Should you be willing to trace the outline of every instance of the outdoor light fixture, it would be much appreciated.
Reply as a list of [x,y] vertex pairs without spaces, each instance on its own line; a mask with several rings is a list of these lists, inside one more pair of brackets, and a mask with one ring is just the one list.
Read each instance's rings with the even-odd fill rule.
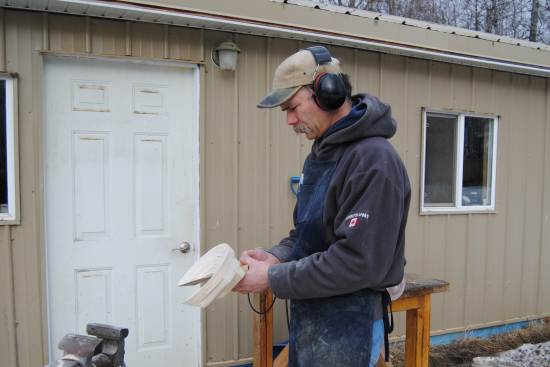
[[212,50],[211,56],[212,60],[216,66],[223,70],[235,71],[237,66],[237,58],[240,51],[239,47],[233,42],[228,40],[229,41],[222,42],[219,46]]

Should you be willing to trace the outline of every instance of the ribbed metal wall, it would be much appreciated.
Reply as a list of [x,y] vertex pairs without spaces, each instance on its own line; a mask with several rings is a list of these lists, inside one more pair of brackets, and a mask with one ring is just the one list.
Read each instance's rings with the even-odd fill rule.
[[[357,91],[370,91],[391,104],[399,125],[398,133],[392,140],[405,161],[411,180],[413,192],[407,232],[407,271],[451,281],[451,291],[433,297],[432,330],[454,330],[550,314],[550,245],[548,225],[550,210],[550,105],[549,83],[547,79],[334,47],[332,53],[341,59]],[[254,105],[269,88],[274,69],[285,57],[307,44],[294,41],[179,28],[159,25],[4,10],[0,10],[0,66],[2,70],[19,73],[19,97],[21,226],[0,226],[0,325],[0,366],[37,366],[45,363],[46,351],[42,189],[42,51],[128,57],[183,60],[202,64],[201,171],[202,247],[207,249],[222,241],[232,244],[237,251],[274,244],[289,231],[294,200],[287,184],[290,176],[299,174],[310,144],[285,126],[284,114],[277,110],[259,110]],[[499,115],[496,212],[489,214],[459,214],[419,215],[421,140],[421,107],[452,109]],[[227,365],[250,358],[252,348],[252,316],[245,297],[232,295],[216,302],[206,310],[206,361],[213,366]],[[220,71],[211,65],[209,50],[230,37],[241,47],[238,70],[234,73]],[[276,308],[275,340],[285,338],[284,308],[280,302]]]

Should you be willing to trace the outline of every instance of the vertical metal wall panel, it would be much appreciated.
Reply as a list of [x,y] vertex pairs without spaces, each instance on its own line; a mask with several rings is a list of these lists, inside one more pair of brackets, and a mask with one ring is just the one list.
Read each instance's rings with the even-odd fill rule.
[[445,274],[444,278],[453,284],[452,290],[444,294],[443,321],[443,328],[447,329],[451,329],[463,326],[464,315],[465,287],[464,276],[465,278],[466,258],[465,260],[467,241],[466,243],[467,236],[465,235],[468,231],[467,218],[464,214],[447,218],[447,222],[445,246],[445,256],[444,260],[445,268]]
[[[6,356],[5,360],[0,361],[0,367],[16,366],[16,360],[17,354],[16,347],[15,324],[14,299],[13,292],[13,276],[10,231],[10,226],[0,226],[0,292],[4,295],[0,300],[0,355]],[[4,19],[5,13],[5,9],[0,9],[0,70],[5,71],[5,23]]]
[[6,58],[5,37],[5,13],[6,13],[5,9],[1,8],[0,9],[0,70],[2,71],[6,71]]
[[487,256],[487,215],[483,214],[471,214],[467,216],[468,228],[466,242],[466,248],[464,276],[464,317],[462,321],[462,325],[466,324],[471,325],[479,325],[483,323],[483,314],[479,311],[484,309],[484,298]]
[[[465,301],[464,322],[470,325],[478,325],[484,323],[484,317],[483,313],[478,311],[484,309],[487,266],[488,262],[488,215],[484,214],[473,214],[468,216],[468,233],[466,255],[465,284]],[[495,114],[494,109],[494,96],[492,78],[492,72],[489,70],[473,68],[471,72],[471,85],[469,86],[471,101],[471,110],[474,111]]]
[[[49,45],[51,51],[83,53],[87,51],[87,46],[86,18],[67,15],[56,15],[50,14],[48,15]],[[36,24],[41,24],[41,20],[40,18]]]
[[[265,247],[269,245],[268,216],[268,200],[269,196],[267,170],[267,148],[269,144],[267,137],[268,123],[265,119],[265,112],[257,108],[254,102],[265,92],[267,83],[266,78],[266,40],[258,37],[240,36],[236,40],[241,50],[237,73],[238,83],[238,155],[239,159],[238,190],[238,240],[236,245],[239,253],[247,249],[259,247]],[[245,296],[239,296],[239,311],[235,319],[239,321],[235,334],[239,343],[238,357],[248,357],[253,349],[253,340],[249,330],[252,330],[252,314]]]
[[126,54],[126,36],[125,38],[126,23],[122,21],[107,20],[101,19],[91,19],[91,52],[94,54],[104,55],[123,56]]
[[[236,73],[223,71],[214,66],[210,59],[207,63],[206,84],[205,138],[207,146],[204,159],[206,177],[204,177],[206,221],[203,227],[206,232],[206,245],[207,250],[222,242],[228,242],[238,253],[238,209],[245,210],[249,208],[238,208],[238,155],[237,106],[238,102]],[[237,295],[231,294],[223,299],[215,301],[206,311],[207,358],[207,362],[234,360],[238,349],[239,340],[234,337],[235,320],[238,320],[238,312]],[[208,52],[226,39],[226,35],[214,32],[206,32],[205,37],[205,50]]]
[[393,55],[382,55],[381,60],[380,81],[381,81],[379,97],[383,101],[391,106],[392,116],[396,119],[398,126],[396,133],[390,140],[398,152],[402,159],[406,159],[406,151],[407,125],[405,122],[406,100],[406,58]]
[[510,112],[513,107],[511,79],[511,74],[492,71],[492,78],[495,102],[494,111],[500,115],[498,137],[497,171],[496,184],[496,214],[488,216],[487,241],[487,267],[484,302],[485,307],[482,312],[485,322],[505,319],[503,306],[505,265],[507,236],[506,227],[507,218],[506,214],[510,207],[507,199],[509,195],[508,183],[509,167],[507,163],[510,155],[509,142],[511,138],[511,129]]
[[15,327],[16,327],[15,317],[13,288],[13,275],[10,226],[0,226],[0,291],[3,295],[0,299],[0,356],[3,356],[0,360],[0,367],[6,367],[16,366],[17,356]]
[[526,177],[525,187],[523,229],[523,237],[521,241],[523,249],[522,258],[523,262],[521,281],[519,292],[521,303],[519,315],[536,315],[536,295],[538,291],[538,271],[540,252],[542,217],[541,219],[544,184],[543,186],[544,175],[542,167],[544,166],[545,105],[545,79],[536,77],[529,77],[528,90],[526,94],[525,107],[527,112],[520,123],[524,126],[526,134],[525,179]]
[[42,288],[42,254],[40,238],[40,225],[37,221],[40,205],[36,193],[40,191],[41,180],[38,176],[37,165],[41,155],[39,150],[41,137],[37,132],[37,119],[33,111],[36,105],[34,87],[33,59],[37,56],[36,50],[40,50],[42,46],[41,14],[11,11],[6,16],[6,43],[7,67],[10,72],[17,72],[21,77],[18,84],[19,96],[19,144],[21,216],[22,225],[11,227],[11,233],[13,240],[12,253],[15,313],[17,323],[16,334],[19,367],[30,367],[44,364],[43,324],[42,313],[43,309]]
[[550,269],[550,81],[546,78],[545,85],[546,92],[545,95],[545,133],[544,156],[543,200],[541,237],[539,265],[538,271],[539,285],[537,292],[537,314],[550,313],[550,277],[547,270]]
[[155,58],[160,59],[165,57],[164,47],[165,43],[165,39],[164,26],[158,24],[142,23],[131,23],[131,55],[135,57],[144,58]]
[[[423,254],[424,258],[423,276],[432,277],[440,279],[447,279],[446,276],[445,250],[447,242],[446,231],[447,223],[450,218],[446,215],[435,215],[424,217],[424,224],[425,242]],[[445,304],[446,295],[433,296],[431,316],[432,324],[432,330],[439,330],[444,328],[444,321],[447,315],[444,308]],[[409,251],[415,251],[416,244],[408,242],[407,246],[412,249]],[[449,292],[451,292],[455,286],[453,282]],[[411,208],[410,212],[414,212],[415,208]]]
[[465,111],[472,111],[472,68],[470,67],[458,65],[451,65],[451,79],[447,88],[450,88],[452,102],[450,107],[456,110]]
[[511,83],[513,87],[511,97],[508,101],[512,107],[508,114],[510,134],[505,149],[509,149],[509,157],[505,163],[508,167],[508,200],[509,209],[506,213],[506,238],[503,306],[505,319],[516,317],[520,312],[521,301],[519,296],[521,292],[521,278],[523,270],[523,249],[525,206],[526,182],[526,166],[527,162],[526,158],[527,144],[527,130],[525,126],[525,116],[529,114],[526,110],[517,108],[517,106],[528,106],[528,77],[513,74]]
[[169,56],[170,59],[203,61],[202,49],[203,45],[198,41],[202,41],[202,32],[201,30],[178,27],[170,27],[168,33],[168,41],[170,45]]

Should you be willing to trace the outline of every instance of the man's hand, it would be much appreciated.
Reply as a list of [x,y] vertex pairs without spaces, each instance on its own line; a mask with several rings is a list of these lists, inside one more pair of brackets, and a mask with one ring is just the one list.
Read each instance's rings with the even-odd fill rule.
[[269,286],[268,277],[268,269],[270,265],[281,263],[274,255],[261,250],[251,250],[243,252],[243,253],[240,259],[241,263],[249,266],[249,269],[243,278],[232,290],[242,293],[258,293],[267,290]]
[[249,257],[255,260],[259,261],[266,262],[271,265],[280,263],[279,259],[267,251],[256,249],[252,250],[248,250],[243,252],[240,259],[241,263],[246,264],[243,260],[245,257]]

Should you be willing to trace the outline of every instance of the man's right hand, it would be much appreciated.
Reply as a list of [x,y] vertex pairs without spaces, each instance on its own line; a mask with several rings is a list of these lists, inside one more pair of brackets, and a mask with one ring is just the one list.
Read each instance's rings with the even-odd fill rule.
[[263,250],[256,249],[252,250],[248,250],[243,252],[240,259],[242,264],[242,260],[246,257],[250,257],[258,261],[266,262],[271,265],[279,264],[280,260],[276,257],[270,253]]

